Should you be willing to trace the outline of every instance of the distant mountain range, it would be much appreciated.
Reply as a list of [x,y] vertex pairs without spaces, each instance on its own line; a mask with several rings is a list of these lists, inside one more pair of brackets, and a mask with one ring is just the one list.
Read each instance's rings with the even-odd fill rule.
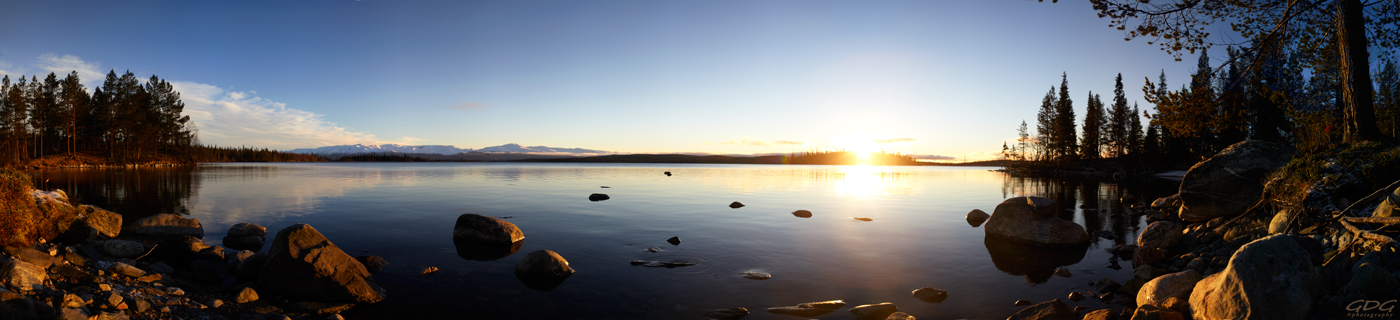
[[594,155],[611,154],[615,152],[578,148],[561,148],[542,146],[523,146],[519,144],[511,143],[502,145],[482,148],[481,149],[459,148],[449,145],[408,145],[392,144],[370,145],[361,144],[330,146],[315,148],[302,148],[289,150],[285,152],[325,155],[342,155],[372,153],[432,154],[441,155],[455,155],[465,153],[508,153],[554,155]]

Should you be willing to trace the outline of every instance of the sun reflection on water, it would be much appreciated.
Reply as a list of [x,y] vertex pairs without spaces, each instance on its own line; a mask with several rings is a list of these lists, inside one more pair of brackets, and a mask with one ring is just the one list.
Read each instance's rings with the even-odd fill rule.
[[914,191],[910,181],[910,173],[899,171],[897,167],[881,166],[857,165],[853,166],[840,166],[837,170],[841,177],[833,185],[834,193],[841,196],[850,196],[859,198],[890,195],[899,195],[910,194]]

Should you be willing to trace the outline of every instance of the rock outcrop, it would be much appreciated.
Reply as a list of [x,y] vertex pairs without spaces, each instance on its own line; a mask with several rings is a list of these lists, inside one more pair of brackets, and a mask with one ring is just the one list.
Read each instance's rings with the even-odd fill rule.
[[375,283],[365,267],[331,242],[309,224],[296,224],[278,232],[267,253],[267,259],[258,276],[258,289],[295,301],[306,301],[332,303],[371,303],[383,300],[386,292]]
[[1004,201],[998,205],[984,227],[986,234],[1038,245],[1061,246],[1081,245],[1087,243],[1090,237],[1083,227],[1071,221],[1064,220],[1054,215],[1054,204],[1053,200],[1037,197],[1016,197]]
[[1235,216],[1242,213],[1260,199],[1267,175],[1291,160],[1295,150],[1288,146],[1266,141],[1250,140],[1234,144],[1210,158],[1194,165],[1183,178],[1180,188],[1181,205],[1179,215],[1181,219],[1196,222],[1206,221],[1219,217]]

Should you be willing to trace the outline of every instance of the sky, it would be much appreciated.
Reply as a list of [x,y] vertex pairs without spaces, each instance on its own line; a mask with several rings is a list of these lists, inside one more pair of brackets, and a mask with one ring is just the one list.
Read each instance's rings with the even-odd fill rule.
[[[10,76],[78,72],[88,88],[99,86],[108,70],[129,71],[142,79],[155,75],[176,85],[205,145],[265,147],[280,150],[350,144],[454,145],[465,149],[512,143],[639,153],[763,154],[872,145],[933,158],[982,159],[992,158],[1025,120],[1033,131],[1042,96],[1066,74],[1080,123],[1090,90],[1112,104],[1114,77],[1121,72],[1129,102],[1151,111],[1141,92],[1145,76],[1155,82],[1164,70],[1171,88],[1186,83],[1198,57],[1189,53],[1179,62],[1144,39],[1124,41],[1125,34],[1097,17],[1087,1],[778,1],[345,1],[0,1],[0,73]],[[1224,48],[1211,50],[1214,64],[1223,62]]]

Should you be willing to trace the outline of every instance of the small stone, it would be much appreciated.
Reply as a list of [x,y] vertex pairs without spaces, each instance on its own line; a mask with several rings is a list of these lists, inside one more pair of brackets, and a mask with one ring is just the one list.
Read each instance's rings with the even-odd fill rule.
[[678,245],[682,242],[681,241],[678,237],[679,236],[674,236],[666,240],[669,243],[673,245]]
[[1024,300],[1016,300],[1013,304],[1016,306],[1024,306],[1029,305],[1032,303],[1030,301]]
[[106,305],[111,306],[117,306],[121,304],[125,300],[121,295],[114,293],[108,293],[103,299]]
[[853,219],[861,221],[873,221],[873,219],[868,217],[853,217]]
[[934,303],[940,303],[946,299],[948,295],[945,290],[930,288],[932,287],[923,287],[913,291],[912,294],[914,297],[927,302]]
[[159,311],[163,313],[169,313],[171,312],[171,308],[168,306],[164,306],[160,308]]
[[658,247],[649,247],[641,251],[646,252],[658,252],[662,250]]
[[1085,297],[1082,293],[1078,292],[1071,292],[1068,296],[1067,298],[1072,301],[1079,301],[1085,299]]
[[185,291],[180,288],[176,287],[166,287],[165,291],[166,291],[167,294],[172,295],[181,296],[185,294]]
[[1055,271],[1055,275],[1068,278],[1072,276],[1071,272],[1070,271],[1067,267],[1060,267]]
[[255,301],[259,299],[257,292],[253,288],[247,287],[243,287],[239,292],[236,298],[235,302],[242,304],[251,302]]
[[808,218],[812,217],[812,212],[807,210],[797,210],[793,212],[792,211],[792,215],[796,217],[803,218]]
[[224,303],[222,300],[218,299],[213,299],[209,304],[210,306],[214,308],[218,308],[222,307]]
[[878,320],[885,319],[892,314],[898,311],[898,309],[894,304],[887,302],[883,303],[863,305],[852,307],[850,311],[858,320]]
[[730,204],[729,205],[730,208],[735,209],[745,206],[745,205],[737,201],[735,201]]
[[104,283],[100,284],[98,286],[99,291],[104,292],[111,291],[112,289],[111,285]]
[[772,278],[771,274],[755,271],[745,271],[741,276],[747,279],[760,280],[764,280]]
[[432,275],[438,272],[440,270],[436,267],[431,266],[424,269],[421,273],[421,274],[426,275]]
[[736,308],[719,309],[709,310],[702,313],[704,316],[719,320],[736,320],[746,316],[750,313],[746,308],[740,307],[734,307]]
[[608,200],[611,198],[606,194],[598,193],[594,193],[590,195],[588,199],[591,201],[597,202],[598,201]]

